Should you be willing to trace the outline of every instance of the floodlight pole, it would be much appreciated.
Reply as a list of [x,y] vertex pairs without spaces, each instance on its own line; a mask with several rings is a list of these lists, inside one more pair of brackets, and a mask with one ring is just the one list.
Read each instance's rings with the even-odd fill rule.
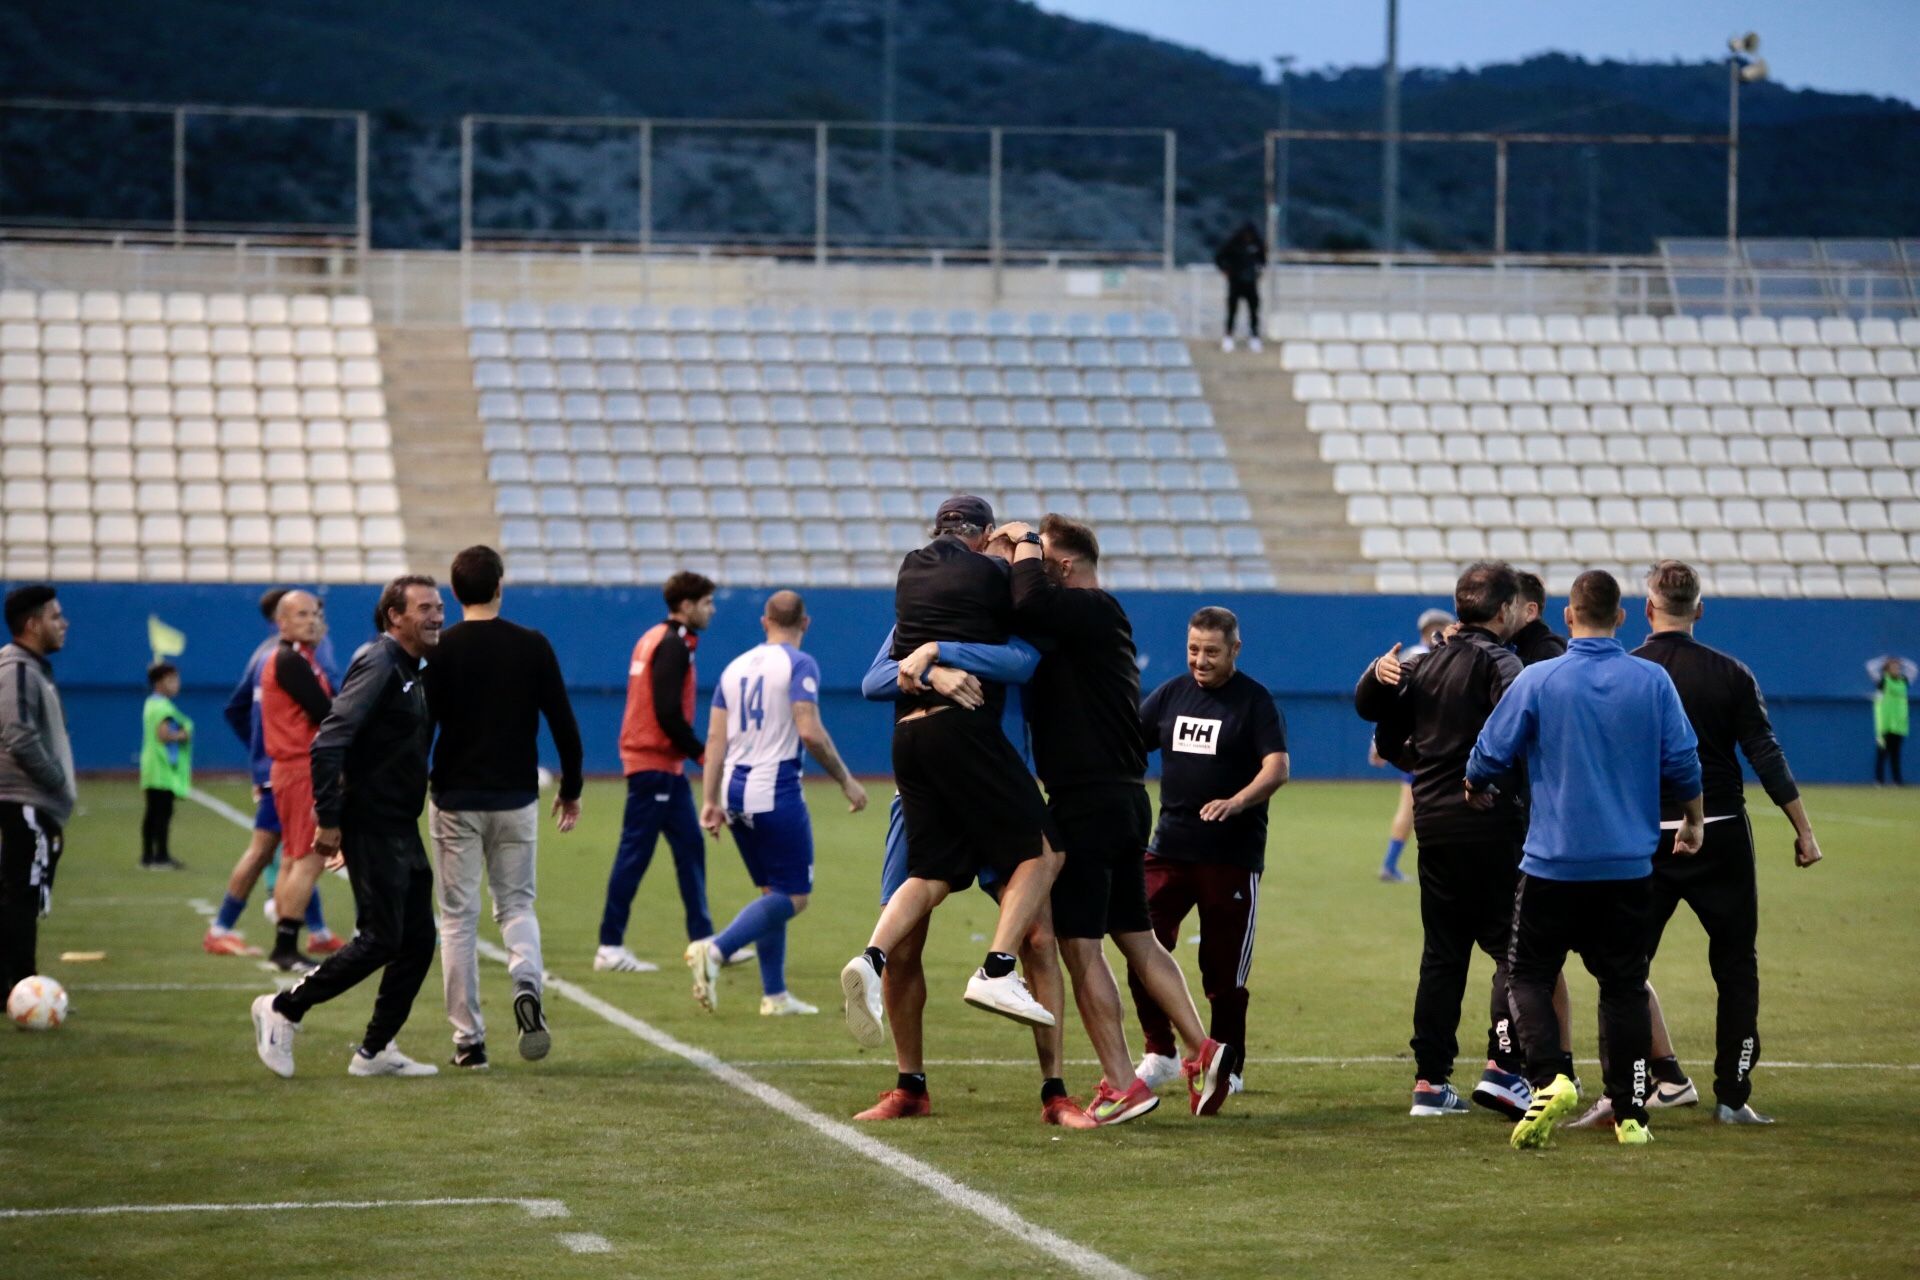
[[1268,213],[1266,242],[1271,253],[1287,246],[1289,239],[1287,204],[1289,173],[1289,140],[1286,134],[1290,127],[1290,67],[1297,59],[1292,55],[1279,55],[1274,58],[1277,70],[1279,136],[1266,151],[1265,160],[1267,171]]
[[883,236],[890,241],[898,233],[894,166],[894,129],[896,106],[896,34],[897,0],[883,0],[882,22],[881,111],[881,159]]
[[1396,250],[1399,237],[1398,183],[1400,114],[1397,51],[1398,25],[1398,0],[1387,0],[1386,62],[1383,71],[1383,131],[1384,135],[1382,181],[1383,221],[1383,250],[1390,255]]
[[183,242],[186,224],[186,153],[187,111],[183,106],[173,111],[173,236],[176,247]]
[[1727,159],[1726,222],[1727,256],[1730,262],[1737,256],[1738,215],[1739,120],[1739,93],[1742,65],[1740,58],[1735,55],[1728,58],[1729,82],[1729,125]]

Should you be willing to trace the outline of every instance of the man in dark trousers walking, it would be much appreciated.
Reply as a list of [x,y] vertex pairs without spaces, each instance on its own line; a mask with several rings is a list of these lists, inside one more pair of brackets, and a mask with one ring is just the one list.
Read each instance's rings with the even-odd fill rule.
[[1376,724],[1376,749],[1382,757],[1412,772],[1424,943],[1414,1008],[1415,1081],[1410,1114],[1423,1118],[1465,1113],[1470,1107],[1449,1082],[1458,1048],[1456,1036],[1472,952],[1476,943],[1495,960],[1485,1068],[1472,1100],[1517,1121],[1532,1099],[1509,1014],[1507,952],[1526,816],[1522,789],[1506,779],[1496,803],[1484,809],[1469,805],[1462,789],[1465,768],[1479,731],[1523,668],[1520,658],[1505,645],[1520,619],[1521,587],[1515,571],[1505,563],[1483,562],[1470,566],[1457,581],[1454,598],[1461,629],[1436,649],[1400,661],[1397,647],[1368,667],[1355,688],[1355,708],[1363,719]]
[[438,644],[444,608],[433,578],[407,574],[387,584],[376,607],[375,622],[382,634],[356,654],[311,747],[316,856],[344,862],[356,900],[358,935],[289,990],[253,1001],[257,1053],[267,1067],[282,1078],[294,1075],[293,1042],[308,1009],[337,997],[380,969],[385,970],[362,1044],[349,1062],[353,1076],[431,1076],[438,1068],[405,1057],[393,1042],[432,963],[435,937],[432,875],[417,825],[427,794],[432,729],[424,677],[427,654]]
[[1562,1047],[1552,995],[1569,950],[1577,952],[1598,983],[1601,1015],[1613,1051],[1603,1071],[1621,1145],[1643,1145],[1653,1139],[1646,1125],[1651,1027],[1645,988],[1649,962],[1645,922],[1651,902],[1652,858],[1659,843],[1662,791],[1679,799],[1685,812],[1672,849],[1682,857],[1698,852],[1702,839],[1701,773],[1696,741],[1672,681],[1661,667],[1627,654],[1614,636],[1623,619],[1618,582],[1597,569],[1575,579],[1566,616],[1573,637],[1567,655],[1522,670],[1483,728],[1466,765],[1464,787],[1469,803],[1486,810],[1498,803],[1498,783],[1524,761],[1533,803],[1516,897],[1508,963],[1512,1007],[1533,1090],[1532,1100],[1509,1140],[1517,1149],[1547,1146],[1554,1124],[1579,1105],[1570,1056]]
[[1649,957],[1656,953],[1666,925],[1682,900],[1688,904],[1708,935],[1708,959],[1718,995],[1715,1071],[1716,1119],[1729,1124],[1771,1124],[1750,1106],[1751,1072],[1760,1057],[1755,856],[1738,752],[1745,755],[1770,799],[1783,811],[1795,830],[1795,866],[1812,867],[1823,856],[1782,748],[1773,732],[1762,694],[1751,671],[1737,659],[1697,642],[1692,633],[1703,613],[1700,576],[1690,565],[1669,559],[1654,566],[1647,578],[1646,616],[1653,633],[1633,654],[1667,669],[1698,739],[1705,810],[1705,840],[1696,856],[1675,857],[1671,843],[1681,815],[1676,796],[1663,796],[1663,838],[1654,858]]
[[449,581],[463,610],[463,621],[446,630],[425,678],[437,730],[432,769],[430,822],[440,906],[441,959],[447,1015],[453,1027],[453,1064],[470,1070],[487,1067],[485,1023],[481,1013],[476,945],[482,877],[486,878],[507,959],[520,1056],[530,1061],[546,1057],[552,1040],[542,1010],[543,972],[540,925],[534,911],[539,810],[538,749],[540,720],[544,716],[559,755],[560,777],[551,815],[560,834],[573,829],[581,809],[583,745],[557,659],[546,636],[500,617],[504,564],[494,548],[478,545],[461,551],[452,562]]

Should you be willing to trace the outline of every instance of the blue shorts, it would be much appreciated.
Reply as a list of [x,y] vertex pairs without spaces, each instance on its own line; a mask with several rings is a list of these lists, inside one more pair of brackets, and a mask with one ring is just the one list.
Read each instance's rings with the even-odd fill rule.
[[[896,791],[891,802],[882,871],[880,904],[884,907],[908,876],[907,841],[901,798]],[[988,890],[998,879],[992,868],[982,868],[976,878],[983,890]]]
[[278,835],[282,834],[282,827],[270,788],[263,787],[253,823],[253,829]]
[[748,815],[731,815],[730,830],[754,885],[792,895],[811,894],[813,877],[813,841],[809,814],[803,801],[797,800],[765,812]]

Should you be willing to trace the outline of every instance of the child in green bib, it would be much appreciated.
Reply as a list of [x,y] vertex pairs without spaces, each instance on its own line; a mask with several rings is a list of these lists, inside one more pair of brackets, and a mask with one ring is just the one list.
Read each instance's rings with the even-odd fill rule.
[[168,842],[175,797],[187,795],[191,785],[191,750],[193,723],[173,702],[180,689],[179,671],[171,663],[159,662],[148,669],[150,695],[144,704],[140,772],[146,802],[142,830],[141,864],[144,868],[185,870],[184,864],[171,857]]

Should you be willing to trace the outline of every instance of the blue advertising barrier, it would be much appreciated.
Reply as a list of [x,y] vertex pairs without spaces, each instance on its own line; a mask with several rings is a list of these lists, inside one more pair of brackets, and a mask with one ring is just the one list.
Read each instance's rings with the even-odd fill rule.
[[[132,769],[136,763],[150,614],[184,633],[182,708],[197,721],[196,763],[203,771],[242,769],[245,753],[219,715],[253,648],[270,633],[257,611],[258,586],[89,583],[59,587],[72,626],[67,647],[55,660],[79,767],[90,770]],[[1294,774],[1301,778],[1380,778],[1365,762],[1370,731],[1351,711],[1352,685],[1367,663],[1397,640],[1411,642],[1418,612],[1445,601],[1403,596],[1199,595],[1124,592],[1141,657],[1143,691],[1184,672],[1185,619],[1201,604],[1222,604],[1240,615],[1244,645],[1241,666],[1272,689],[1287,719]],[[1920,602],[1715,600],[1709,599],[1699,638],[1747,661],[1766,693],[1776,727],[1797,775],[1808,781],[1857,782],[1869,779],[1874,747],[1865,660],[1878,654],[1920,651]],[[665,614],[657,588],[517,587],[508,584],[505,614],[548,635],[565,671],[585,740],[588,772],[618,773],[617,743],[630,651],[639,634]],[[890,591],[818,588],[805,593],[812,624],[805,643],[823,671],[822,715],[851,768],[866,774],[890,773],[890,712],[860,699],[858,683],[893,619]],[[717,614],[696,655],[703,689],[695,728],[704,735],[706,695],[724,662],[762,638],[758,621],[765,590],[722,590]],[[332,643],[341,666],[371,633],[376,587],[325,588]],[[1621,638],[1631,647],[1647,633],[1635,600]],[[1547,614],[1558,630],[1563,601],[1555,600]],[[445,589],[450,625],[460,612]],[[541,758],[556,759],[548,742]]]

